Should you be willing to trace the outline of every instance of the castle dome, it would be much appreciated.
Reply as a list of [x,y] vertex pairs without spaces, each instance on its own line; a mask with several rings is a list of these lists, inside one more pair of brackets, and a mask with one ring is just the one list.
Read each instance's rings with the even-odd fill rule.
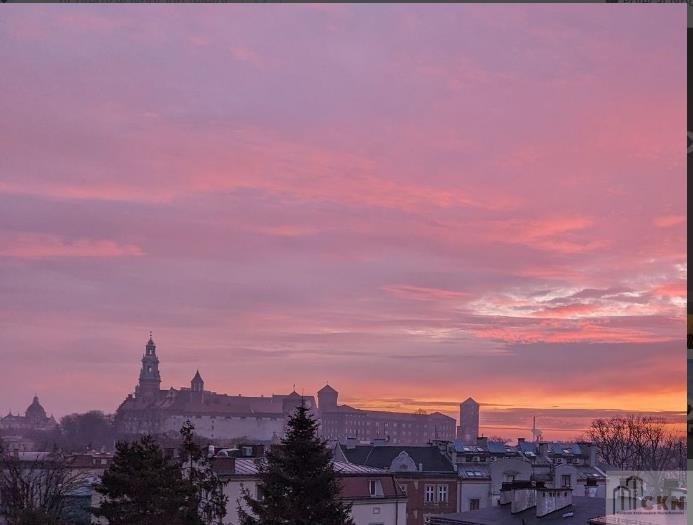
[[26,409],[25,416],[27,419],[40,420],[46,419],[47,417],[45,410],[42,406],[39,401],[38,396],[34,396],[33,400],[30,406]]

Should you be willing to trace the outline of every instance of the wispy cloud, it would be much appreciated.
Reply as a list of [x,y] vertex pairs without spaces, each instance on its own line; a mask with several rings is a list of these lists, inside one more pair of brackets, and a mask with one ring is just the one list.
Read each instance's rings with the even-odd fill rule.
[[73,257],[115,257],[143,255],[143,250],[139,246],[132,244],[122,244],[109,240],[78,239],[72,240],[66,240],[55,236],[38,234],[20,234],[18,235],[0,235],[2,246],[0,250],[0,256],[7,257],[35,259],[40,258]]
[[[309,392],[327,378],[350,398],[411,407],[404,400],[453,403],[471,394],[485,404],[536,406],[537,397],[588,410],[609,408],[677,410],[685,388],[673,380],[683,372],[652,361],[676,362],[686,297],[684,144],[677,138],[685,123],[685,38],[679,10],[611,12],[585,4],[564,17],[560,7],[345,5],[308,5],[298,9],[201,6],[193,11],[176,6],[152,12],[84,6],[69,15],[50,5],[3,14],[0,51],[3,74],[0,176],[0,345],[12,353],[4,362],[8,408],[23,409],[33,393],[46,388],[56,412],[99,407],[112,411],[135,381],[144,338],[152,328],[160,345],[165,384],[184,385],[198,366],[217,391],[269,393],[300,384]],[[60,389],[64,373],[82,389]]]

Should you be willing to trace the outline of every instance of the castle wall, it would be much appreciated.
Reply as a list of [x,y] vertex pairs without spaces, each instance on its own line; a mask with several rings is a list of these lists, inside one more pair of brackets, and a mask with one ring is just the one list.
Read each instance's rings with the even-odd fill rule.
[[243,416],[233,416],[183,415],[170,415],[162,420],[161,431],[165,433],[177,433],[188,418],[195,427],[195,434],[211,439],[222,439],[247,438],[252,440],[271,441],[275,435],[282,437],[286,419],[280,415],[268,417]]

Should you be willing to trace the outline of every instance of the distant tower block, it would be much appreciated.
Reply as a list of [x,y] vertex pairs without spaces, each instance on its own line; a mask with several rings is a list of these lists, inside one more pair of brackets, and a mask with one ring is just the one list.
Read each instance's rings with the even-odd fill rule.
[[460,404],[460,425],[458,438],[466,445],[475,445],[479,434],[479,405],[473,398],[469,397],[464,402]]
[[321,412],[333,411],[337,409],[338,392],[328,384],[318,391],[318,407]]

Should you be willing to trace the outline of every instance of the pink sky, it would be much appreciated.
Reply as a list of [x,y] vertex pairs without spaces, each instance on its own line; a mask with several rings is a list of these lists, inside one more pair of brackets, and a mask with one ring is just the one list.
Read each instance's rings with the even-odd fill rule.
[[198,367],[211,390],[252,395],[302,391],[313,393],[329,380],[345,401],[361,406],[457,411],[455,404],[471,395],[482,403],[482,431],[526,436],[534,413],[549,437],[572,436],[603,410],[683,412],[685,396],[684,325],[686,266],[685,239],[685,5],[277,5],[7,5],[0,20],[0,346],[3,350],[0,410],[23,410],[36,392],[55,415],[96,408],[111,412],[134,386],[149,329],[158,345],[164,387],[186,385]]

